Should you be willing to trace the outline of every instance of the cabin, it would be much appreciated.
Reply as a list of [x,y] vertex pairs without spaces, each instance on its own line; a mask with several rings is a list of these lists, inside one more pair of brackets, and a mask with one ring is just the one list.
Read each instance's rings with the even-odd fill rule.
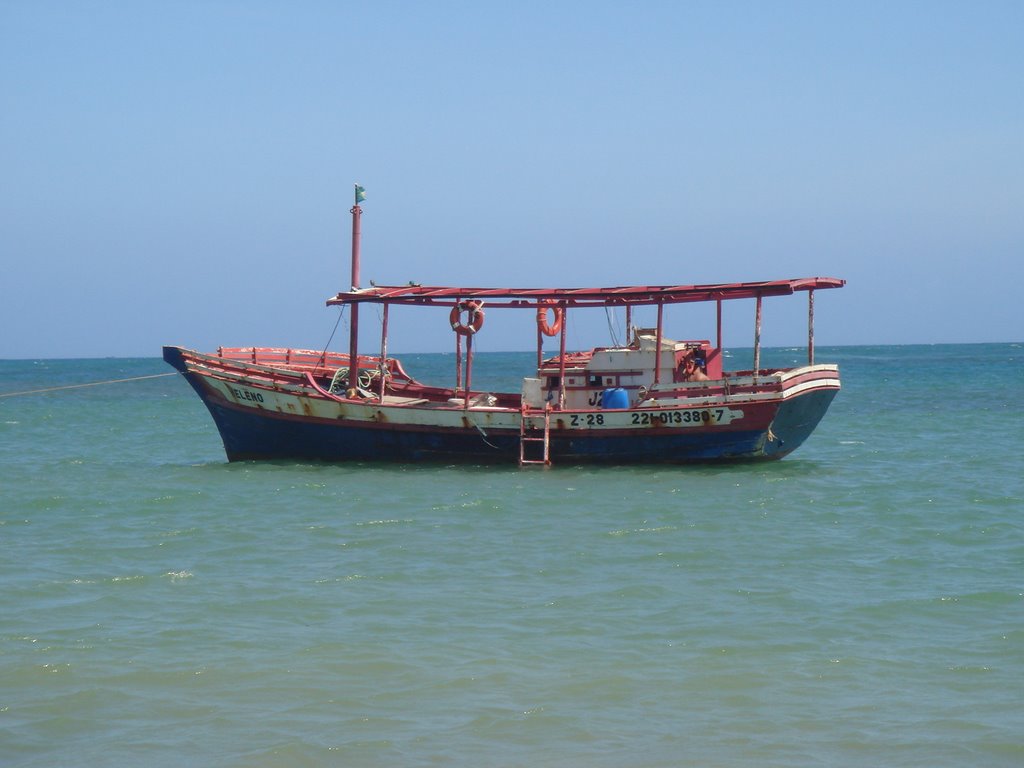
[[[676,341],[662,337],[659,344],[656,329],[636,329],[631,344],[621,347],[600,347],[587,351],[566,353],[564,369],[559,356],[542,360],[536,379],[524,379],[523,404],[536,409],[547,403],[558,402],[562,371],[565,378],[565,409],[582,410],[603,407],[632,407],[644,400],[649,390],[657,384],[682,381],[681,367],[685,359],[692,357],[709,379],[720,379],[722,375],[722,361],[718,349],[707,340]],[[625,403],[618,394],[614,405],[604,402],[606,390],[622,390],[625,395]]]

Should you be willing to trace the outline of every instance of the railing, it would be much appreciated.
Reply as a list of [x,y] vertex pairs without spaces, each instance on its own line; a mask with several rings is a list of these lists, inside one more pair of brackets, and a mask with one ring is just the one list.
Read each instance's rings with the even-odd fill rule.
[[217,356],[224,359],[233,360],[242,360],[254,363],[267,365],[280,364],[309,367],[335,367],[348,364],[348,354],[303,349],[281,348],[247,347],[234,348],[230,347],[219,347]]

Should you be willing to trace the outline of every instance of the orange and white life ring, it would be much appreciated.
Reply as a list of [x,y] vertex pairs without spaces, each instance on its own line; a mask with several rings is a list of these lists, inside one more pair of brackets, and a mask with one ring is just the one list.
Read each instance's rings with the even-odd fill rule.
[[[565,311],[551,300],[538,302],[537,321],[538,328],[543,335],[551,337],[557,335],[561,330]],[[552,323],[548,324],[548,310],[554,311],[554,318]]]
[[[458,335],[470,336],[478,332],[484,324],[484,312],[480,301],[469,300],[459,302],[451,311],[449,320],[452,328]],[[467,312],[467,320],[463,324],[461,316],[463,312]]]

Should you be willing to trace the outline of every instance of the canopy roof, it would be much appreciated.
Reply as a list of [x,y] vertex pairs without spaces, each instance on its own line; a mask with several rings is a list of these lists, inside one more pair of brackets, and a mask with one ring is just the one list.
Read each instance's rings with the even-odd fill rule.
[[460,300],[481,300],[489,307],[513,307],[536,308],[538,302],[556,302],[568,307],[643,305],[699,302],[790,295],[794,292],[843,287],[845,280],[825,276],[773,281],[701,285],[607,287],[603,288],[495,288],[426,286],[414,284],[402,286],[373,286],[339,293],[327,300],[327,304],[368,303],[451,307]]

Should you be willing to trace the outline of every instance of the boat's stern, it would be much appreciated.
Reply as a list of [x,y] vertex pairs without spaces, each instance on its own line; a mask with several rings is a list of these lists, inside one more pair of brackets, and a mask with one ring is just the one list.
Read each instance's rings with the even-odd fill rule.
[[838,365],[818,364],[789,370],[780,374],[781,401],[765,437],[763,453],[766,458],[781,458],[795,450],[809,437],[824,416],[841,387]]

